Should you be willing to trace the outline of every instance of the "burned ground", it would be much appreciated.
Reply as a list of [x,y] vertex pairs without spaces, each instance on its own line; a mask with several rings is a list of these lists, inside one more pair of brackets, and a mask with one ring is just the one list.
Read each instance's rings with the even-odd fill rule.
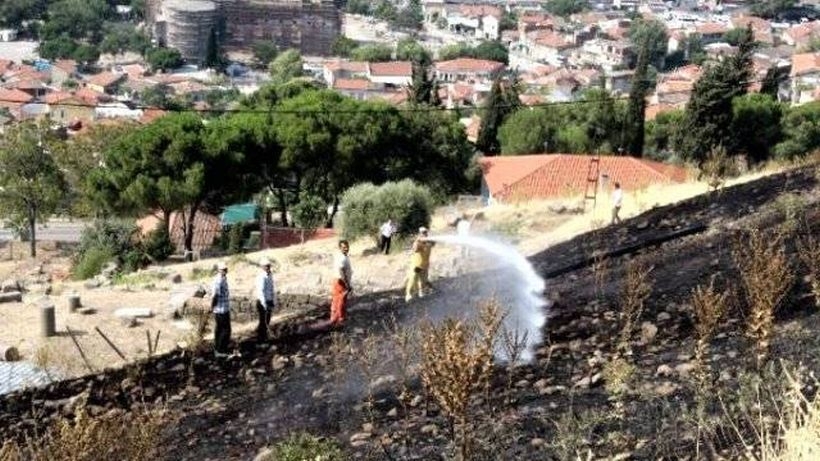
[[[583,456],[658,459],[733,457],[743,451],[744,424],[731,428],[720,422],[742,405],[744,383],[767,372],[753,373],[748,339],[742,335],[746,309],[738,293],[715,335],[709,360],[720,405],[709,403],[713,423],[703,436],[696,437],[692,378],[693,322],[689,301],[692,290],[715,276],[717,285],[736,288],[738,275],[730,251],[749,228],[773,229],[791,225],[791,234],[818,234],[816,169],[802,168],[653,210],[616,226],[609,226],[554,246],[530,258],[538,272],[547,276],[546,295],[553,303],[534,362],[512,368],[499,364],[492,378],[492,386],[472,401],[473,449],[477,459],[567,459]],[[166,407],[179,415],[177,422],[166,429],[163,452],[165,459],[250,459],[264,446],[291,433],[304,431],[337,439],[355,459],[443,459],[452,453],[448,421],[421,387],[416,367],[401,359],[406,354],[418,356],[418,343],[401,352],[397,340],[403,327],[445,307],[455,314],[474,308],[468,305],[438,306],[436,295],[407,307],[398,292],[383,292],[357,298],[345,329],[331,333],[320,326],[324,306],[316,306],[282,329],[274,347],[258,351],[251,340],[241,343],[243,357],[215,363],[208,353],[175,352],[116,372],[0,398],[0,426],[5,437],[18,437],[60,412],[70,414],[70,398],[85,391],[95,412],[142,403]],[[772,357],[816,369],[819,355],[818,316],[792,243],[786,245],[799,278],[778,314]],[[615,398],[608,389],[604,368],[615,358],[624,279],[631,260],[650,268],[652,292],[641,315],[628,358],[637,368],[626,392]],[[469,291],[472,284],[488,282],[499,275],[489,272],[438,281],[438,292]]]

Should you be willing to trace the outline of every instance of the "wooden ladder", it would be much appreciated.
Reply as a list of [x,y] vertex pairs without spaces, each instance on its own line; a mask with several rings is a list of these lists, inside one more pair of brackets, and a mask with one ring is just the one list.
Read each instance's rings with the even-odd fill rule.
[[595,208],[597,200],[597,196],[600,173],[600,155],[596,154],[594,157],[590,158],[586,182],[584,200],[584,210],[586,207],[587,200],[592,200],[593,208]]

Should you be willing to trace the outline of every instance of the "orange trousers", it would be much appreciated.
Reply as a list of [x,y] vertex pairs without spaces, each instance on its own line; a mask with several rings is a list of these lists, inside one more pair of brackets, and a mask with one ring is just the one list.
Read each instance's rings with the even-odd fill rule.
[[346,304],[347,298],[346,293],[346,289],[342,283],[338,280],[335,280],[331,289],[332,296],[330,310],[330,323],[333,325],[340,325],[345,321],[346,311]]

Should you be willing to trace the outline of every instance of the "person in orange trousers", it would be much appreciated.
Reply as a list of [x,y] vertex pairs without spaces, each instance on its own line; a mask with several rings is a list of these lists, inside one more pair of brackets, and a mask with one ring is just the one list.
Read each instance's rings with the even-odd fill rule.
[[344,323],[346,315],[346,306],[348,298],[352,290],[351,279],[352,275],[352,271],[348,255],[349,249],[349,243],[345,240],[341,240],[338,245],[339,251],[334,260],[334,278],[332,284],[331,291],[330,322],[331,326],[340,326]]

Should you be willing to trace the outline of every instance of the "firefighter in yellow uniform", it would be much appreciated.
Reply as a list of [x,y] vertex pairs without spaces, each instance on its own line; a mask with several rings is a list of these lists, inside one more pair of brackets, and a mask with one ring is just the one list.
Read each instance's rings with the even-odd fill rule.
[[417,240],[413,243],[410,261],[410,265],[408,269],[405,300],[406,302],[410,302],[413,298],[414,294],[418,294],[419,298],[424,296],[423,289],[422,271],[423,259],[422,250],[423,244]]

